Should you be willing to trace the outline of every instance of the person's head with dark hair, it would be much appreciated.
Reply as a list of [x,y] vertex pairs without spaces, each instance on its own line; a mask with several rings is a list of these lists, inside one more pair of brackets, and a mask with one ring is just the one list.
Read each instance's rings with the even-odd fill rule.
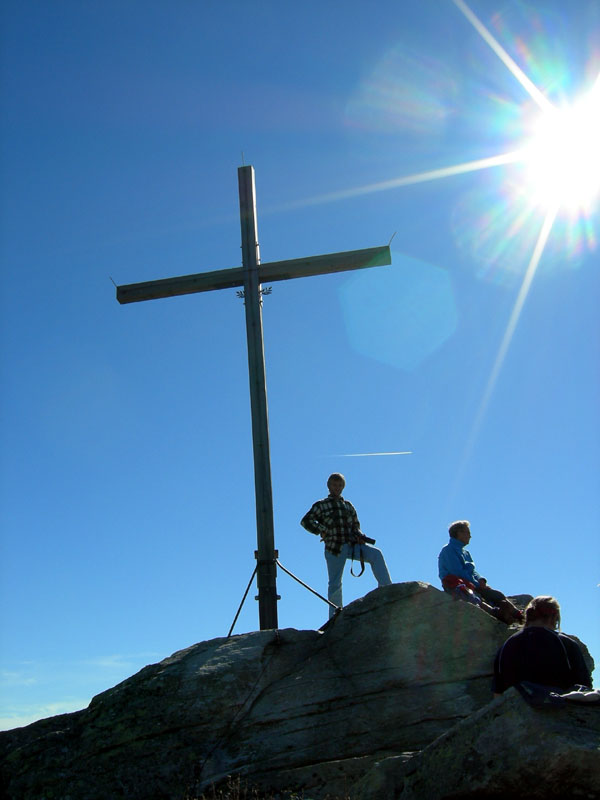
[[329,477],[327,481],[327,487],[329,491],[331,496],[336,497],[341,497],[343,490],[345,486],[345,480],[344,476],[340,473],[332,473]]
[[460,520],[452,523],[449,527],[448,531],[451,538],[457,539],[464,544],[468,544],[471,538],[470,525],[469,521],[465,520]]
[[450,524],[448,531],[451,538],[458,538],[457,534],[467,531],[471,532],[470,531],[470,525],[469,521],[465,520],[460,520],[454,522]]
[[531,600],[525,610],[525,625],[545,627],[554,630],[558,629],[560,625],[560,606],[557,600],[551,596],[537,596]]

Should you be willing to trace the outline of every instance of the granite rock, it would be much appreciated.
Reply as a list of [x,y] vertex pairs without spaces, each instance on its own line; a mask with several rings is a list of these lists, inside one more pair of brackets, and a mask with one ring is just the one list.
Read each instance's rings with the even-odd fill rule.
[[[270,792],[296,791],[307,800],[350,796],[359,783],[365,799],[364,776],[372,774],[373,786],[394,765],[407,791],[410,784],[405,770],[418,753],[489,704],[492,659],[497,649],[513,630],[474,606],[452,600],[450,596],[425,583],[407,582],[377,589],[346,607],[324,631],[287,629],[256,632],[198,643],[148,667],[92,700],[89,708],[0,734],[1,775],[7,800],[181,800],[195,797],[233,777]],[[376,764],[386,764],[385,770],[377,772]]]
[[531,800],[560,800],[565,797],[592,800],[600,797],[600,707],[573,703],[559,707],[549,706],[534,708],[526,704],[515,689],[510,689],[436,739],[421,752],[408,759],[388,758],[378,762],[354,787],[352,800],[375,800],[381,798],[408,800],[442,800],[520,798]]

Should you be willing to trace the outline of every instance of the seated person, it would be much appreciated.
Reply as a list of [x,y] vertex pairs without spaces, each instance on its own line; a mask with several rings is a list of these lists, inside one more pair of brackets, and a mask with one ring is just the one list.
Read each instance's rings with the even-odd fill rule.
[[523,612],[511,603],[503,593],[488,586],[486,579],[477,572],[471,555],[465,548],[471,538],[470,523],[464,519],[452,523],[449,527],[450,540],[448,544],[441,549],[438,559],[439,576],[444,590],[452,594],[455,598],[462,599],[480,606],[484,610],[508,624],[523,620]]
[[525,627],[517,633],[512,635],[497,652],[494,665],[493,691],[497,696],[513,685],[526,681],[545,686],[562,693],[576,685],[591,687],[591,677],[578,644],[572,639],[558,631],[560,620],[560,607],[556,599],[550,596],[538,596],[529,603],[525,611]]

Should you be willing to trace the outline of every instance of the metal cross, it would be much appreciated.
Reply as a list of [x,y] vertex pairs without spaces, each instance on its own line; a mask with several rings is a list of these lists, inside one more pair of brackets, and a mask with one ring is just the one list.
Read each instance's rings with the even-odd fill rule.
[[264,350],[261,303],[261,281],[274,281],[392,264],[390,248],[386,246],[276,262],[260,263],[257,228],[254,167],[242,166],[238,170],[242,249],[242,267],[233,268],[133,284],[117,286],[117,301],[122,304],[220,289],[242,286],[245,305],[254,461],[257,532],[257,578],[260,630],[278,628],[277,607],[276,566],[277,555],[275,550]]

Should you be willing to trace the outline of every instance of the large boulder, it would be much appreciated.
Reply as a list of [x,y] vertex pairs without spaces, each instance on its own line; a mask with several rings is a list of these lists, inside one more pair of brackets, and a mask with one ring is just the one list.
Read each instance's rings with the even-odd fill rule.
[[378,800],[382,798],[409,800],[438,800],[526,798],[530,800],[561,800],[566,797],[591,799],[600,798],[600,708],[577,703],[536,708],[527,705],[515,688],[510,690],[453,727],[418,754],[408,760],[395,758],[384,759],[373,767],[354,788],[353,800]]
[[234,775],[251,785],[272,791],[294,790],[309,798],[344,796],[369,770],[391,756],[399,766],[489,702],[493,653],[513,630],[473,606],[453,601],[448,595],[425,583],[411,582],[384,587],[349,605],[324,631],[271,630],[211,640],[180,651],[94,698],[87,709],[0,734],[2,775],[8,800],[107,800],[174,800],[196,796]]

